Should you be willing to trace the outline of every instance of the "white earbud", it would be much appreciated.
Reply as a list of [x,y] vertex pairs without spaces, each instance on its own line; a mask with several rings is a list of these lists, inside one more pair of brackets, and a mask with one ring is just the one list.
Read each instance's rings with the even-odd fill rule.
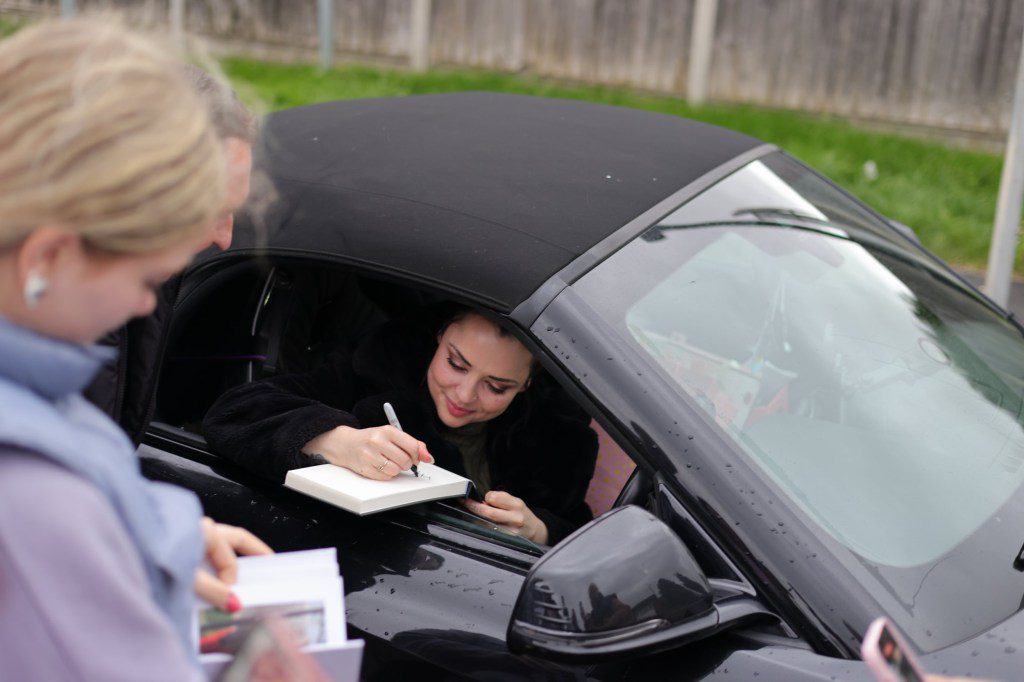
[[47,279],[35,271],[28,273],[25,282],[23,295],[26,305],[30,308],[35,308],[38,302],[48,289],[49,283]]

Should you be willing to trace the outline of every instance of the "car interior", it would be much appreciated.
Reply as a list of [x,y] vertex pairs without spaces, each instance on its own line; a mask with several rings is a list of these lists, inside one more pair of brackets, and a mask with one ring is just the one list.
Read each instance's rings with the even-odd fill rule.
[[[352,346],[373,326],[423,305],[445,301],[444,295],[336,266],[299,259],[240,258],[230,263],[219,261],[212,267],[200,266],[186,277],[176,308],[174,322],[169,335],[152,428],[209,452],[199,427],[207,410],[222,393],[233,386],[288,372],[300,372],[315,368],[338,344]],[[590,424],[599,436],[599,459],[585,499],[596,517],[615,506],[632,503],[651,509],[660,504],[654,481],[595,419]],[[443,524],[537,555],[547,549],[496,528],[458,505],[442,501],[419,505],[420,512]],[[687,542],[704,542],[685,529],[677,529]],[[709,575],[723,573],[709,560]]]

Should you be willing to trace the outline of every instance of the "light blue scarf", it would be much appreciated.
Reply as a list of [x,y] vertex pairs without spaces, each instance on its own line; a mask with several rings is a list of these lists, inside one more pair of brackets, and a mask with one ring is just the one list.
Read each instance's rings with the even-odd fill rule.
[[[190,657],[194,655],[191,621],[194,575],[204,551],[199,521],[201,512],[196,496],[185,490],[145,479],[140,472],[139,461],[129,439],[113,421],[82,397],[81,391],[105,361],[112,358],[112,349],[78,345],[42,336],[0,317],[0,443],[38,454],[83,477],[96,486],[108,500],[131,537],[146,570],[152,598],[171,621]],[[59,500],[40,500],[40,504],[59,506]]]

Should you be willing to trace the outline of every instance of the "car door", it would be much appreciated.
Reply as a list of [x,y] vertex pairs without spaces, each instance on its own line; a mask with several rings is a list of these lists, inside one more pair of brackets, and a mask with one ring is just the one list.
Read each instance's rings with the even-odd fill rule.
[[[501,673],[527,678],[646,679],[655,669],[672,664],[686,680],[712,673],[740,651],[771,646],[810,652],[810,646],[778,620],[769,618],[743,630],[655,656],[573,666],[509,653],[505,635],[526,574],[546,549],[501,531],[450,502],[437,502],[360,518],[257,477],[214,454],[197,428],[203,410],[227,386],[266,375],[280,364],[282,321],[294,316],[295,272],[310,265],[286,259],[278,262],[229,261],[194,271],[187,277],[171,334],[156,417],[139,452],[146,476],[186,487],[198,493],[207,514],[219,521],[249,528],[279,551],[336,546],[345,587],[347,619],[353,636],[367,639],[366,676],[388,678],[427,667],[437,675],[464,675],[472,678]],[[635,470],[620,492],[625,476],[612,484],[613,507],[631,503],[651,510],[676,532],[696,556],[722,596],[756,591],[681,503],[658,460],[622,434],[614,403],[601,404],[559,362],[560,336],[546,332],[554,341],[527,334],[523,337],[546,362],[550,370],[598,419],[606,446],[618,448],[618,461]]]
[[[277,264],[241,259],[198,268],[187,275],[171,331],[155,417],[139,453],[146,476],[189,488],[199,495],[206,514],[222,522],[246,527],[279,551],[336,546],[345,587],[347,617],[353,635],[367,639],[367,671],[391,674],[427,662],[439,669],[471,675],[476,660],[483,669],[562,670],[561,666],[529,662],[510,655],[504,645],[505,631],[524,576],[544,548],[502,531],[465,510],[455,502],[437,502],[360,518],[255,476],[212,453],[198,427],[204,410],[226,387],[263,376],[275,369],[285,327],[281,322],[295,316],[291,290],[305,265],[292,259]],[[386,296],[377,291],[382,307],[388,307]]]

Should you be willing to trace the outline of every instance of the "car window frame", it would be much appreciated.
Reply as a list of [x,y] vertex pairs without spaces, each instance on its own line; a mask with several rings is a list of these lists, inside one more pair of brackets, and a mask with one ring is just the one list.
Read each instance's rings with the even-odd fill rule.
[[[378,270],[332,259],[308,258],[291,254],[266,253],[259,256],[248,256],[227,253],[200,263],[186,271],[185,278],[200,278],[183,283],[183,290],[191,294],[205,278],[213,276],[223,267],[260,265],[266,273],[258,286],[261,290],[255,310],[239,311],[254,335],[259,328],[267,298],[267,285],[278,269],[302,267],[330,268],[364,278],[383,281],[441,296],[449,300],[474,305],[454,292],[438,286],[424,287],[422,283],[402,278],[398,272],[383,276]],[[411,524],[430,529],[445,528],[444,537],[449,541],[457,540],[460,535],[473,540],[456,543],[479,550],[481,542],[493,545],[498,554],[524,565],[530,565],[552,548],[547,545],[541,545],[499,530],[487,520],[455,507],[452,502],[443,500],[423,503],[390,512],[419,520]],[[170,424],[154,421],[147,430],[147,443],[164,451],[158,444],[171,442],[185,448],[187,458],[206,464],[241,468],[213,452],[202,435]],[[496,317],[533,352],[536,343],[512,320],[492,309]],[[572,384],[555,375],[555,380],[565,389]],[[247,383],[256,380],[250,366],[246,372]],[[609,431],[609,435],[622,445],[622,440]],[[635,455],[624,447],[626,454],[636,461]],[[588,414],[595,415],[594,409],[587,409]],[[161,358],[161,370],[167,358]]]

